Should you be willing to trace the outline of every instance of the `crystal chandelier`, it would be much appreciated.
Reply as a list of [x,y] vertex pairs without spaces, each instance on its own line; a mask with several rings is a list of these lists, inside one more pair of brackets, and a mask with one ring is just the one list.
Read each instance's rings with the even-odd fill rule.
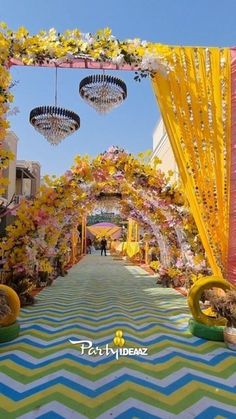
[[91,106],[101,113],[106,113],[110,111],[114,108],[118,106],[126,99],[127,95],[127,89],[126,85],[123,81],[118,78],[111,76],[103,74],[96,75],[92,75],[85,78],[80,82],[79,91],[82,98]]
[[72,111],[63,108],[57,107],[57,68],[56,66],[55,97],[55,106],[42,106],[35,108],[31,110],[29,118],[30,122],[36,130],[46,138],[52,145],[56,145],[60,143],[63,139],[72,134],[79,129],[80,125],[80,118],[77,114]]

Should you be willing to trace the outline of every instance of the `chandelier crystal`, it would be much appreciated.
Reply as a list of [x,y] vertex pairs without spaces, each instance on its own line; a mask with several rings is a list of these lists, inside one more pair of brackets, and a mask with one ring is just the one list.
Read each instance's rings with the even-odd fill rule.
[[80,120],[79,116],[75,113],[66,109],[53,106],[42,106],[33,109],[30,113],[30,122],[38,132],[44,136],[52,145],[56,145],[60,143],[63,139],[72,134],[79,129],[80,125]]
[[110,111],[114,108],[119,106],[127,97],[127,89],[126,85],[123,81],[118,78],[111,76],[103,74],[98,74],[96,75],[92,75],[85,78],[81,81],[79,87],[79,91],[81,96],[88,104],[94,108],[100,113],[106,113]]
[[29,120],[33,127],[49,141],[52,145],[56,145],[60,143],[63,139],[72,134],[80,128],[80,118],[77,114],[72,111],[63,108],[57,107],[57,68],[56,66],[55,89],[55,106],[42,106],[34,108],[30,113]]

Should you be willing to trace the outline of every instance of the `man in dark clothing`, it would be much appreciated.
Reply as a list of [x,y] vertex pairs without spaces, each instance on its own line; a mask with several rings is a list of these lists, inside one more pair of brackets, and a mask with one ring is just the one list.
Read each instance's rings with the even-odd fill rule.
[[91,254],[91,252],[92,240],[89,238],[87,238],[86,243],[87,249],[87,253],[90,254]]
[[105,256],[106,256],[106,252],[107,242],[104,236],[101,241],[101,256],[103,255],[103,251]]

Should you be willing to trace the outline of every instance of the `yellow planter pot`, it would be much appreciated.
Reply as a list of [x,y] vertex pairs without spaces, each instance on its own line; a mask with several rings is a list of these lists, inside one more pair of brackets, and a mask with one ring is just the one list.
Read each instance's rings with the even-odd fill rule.
[[16,292],[11,288],[5,285],[0,284],[0,290],[4,291],[7,297],[8,303],[11,310],[11,313],[0,320],[0,326],[7,326],[13,324],[16,320],[16,319],[19,314],[20,310],[20,301],[18,296]]
[[200,307],[200,300],[202,293],[206,290],[213,288],[220,288],[225,291],[230,288],[230,284],[226,281],[224,279],[213,276],[209,277],[206,277],[199,280],[193,285],[189,292],[188,299],[188,303],[193,316],[196,321],[203,324],[210,326],[219,326],[226,325],[226,320],[221,318],[221,319],[210,317],[203,313]]

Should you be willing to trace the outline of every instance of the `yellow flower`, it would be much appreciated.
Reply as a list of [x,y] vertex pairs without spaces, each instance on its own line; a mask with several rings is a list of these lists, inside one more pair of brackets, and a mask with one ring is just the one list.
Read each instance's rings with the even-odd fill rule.
[[17,39],[20,39],[26,37],[28,34],[28,32],[25,27],[23,27],[23,26],[19,28],[15,34],[15,38]]
[[8,29],[7,28],[7,24],[5,22],[1,21],[0,24],[0,28],[4,30]]

